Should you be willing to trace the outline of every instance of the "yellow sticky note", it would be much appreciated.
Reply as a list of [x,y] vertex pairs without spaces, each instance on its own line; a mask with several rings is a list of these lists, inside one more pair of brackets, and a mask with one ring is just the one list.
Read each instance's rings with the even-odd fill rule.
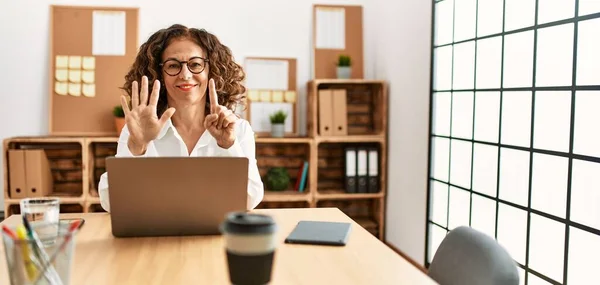
[[256,90],[249,90],[248,93],[248,99],[251,101],[258,101],[259,99],[259,92]]
[[263,102],[270,102],[271,100],[271,92],[269,91],[260,91],[259,96],[260,97],[259,100]]
[[64,82],[55,82],[54,92],[59,95],[67,95],[68,91],[68,83]]
[[68,77],[68,70],[66,69],[56,69],[55,72],[55,79],[58,81],[64,82],[67,81]]
[[55,68],[68,68],[68,56],[57,55],[56,57]]
[[86,56],[82,58],[84,59],[83,60],[82,65],[83,65],[83,69],[88,70],[94,70],[95,68],[95,57],[91,56]]
[[283,91],[273,91],[271,95],[271,98],[272,102],[283,102],[283,95],[284,95]]
[[285,100],[285,101],[291,103],[295,103],[296,101],[296,92],[294,91],[285,91],[285,96],[284,94]]
[[79,83],[69,83],[68,90],[69,95],[76,96],[80,96],[81,94],[81,84]]
[[83,95],[87,97],[95,97],[95,84],[83,84],[82,91]]
[[81,75],[81,78],[84,83],[94,83],[95,80],[94,75],[95,77],[95,72],[93,71],[83,71]]
[[72,69],[80,69],[81,67],[81,56],[69,56],[69,68]]
[[69,70],[69,81],[72,82],[77,83],[81,82],[81,71],[79,70]]

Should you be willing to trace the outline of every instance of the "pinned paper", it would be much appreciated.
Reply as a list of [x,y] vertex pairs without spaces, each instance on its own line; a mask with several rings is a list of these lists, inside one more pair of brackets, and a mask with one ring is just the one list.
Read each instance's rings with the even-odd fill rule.
[[58,68],[67,68],[68,66],[68,56],[64,56],[58,55],[56,57],[55,67]]
[[251,101],[258,101],[259,99],[259,92],[256,90],[249,90],[248,93],[248,99]]
[[95,97],[95,84],[83,84],[83,95],[87,97]]
[[74,83],[78,83],[81,82],[81,71],[79,70],[69,70],[69,81]]
[[283,91],[273,91],[271,95],[271,101],[274,102],[283,102],[284,95]]
[[68,77],[68,70],[66,69],[57,69],[55,72],[55,79],[58,81],[62,82],[67,81]]
[[92,26],[92,55],[116,55],[120,56],[125,55],[126,19],[126,15],[124,11],[93,11]]
[[81,94],[81,84],[79,83],[69,83],[68,90],[68,94],[74,96],[80,96]]
[[318,7],[316,11],[316,48],[323,49],[345,49],[345,8],[329,7]]
[[296,101],[296,92],[294,91],[286,91],[284,97],[286,102],[295,103]]
[[81,67],[81,56],[69,56],[69,68],[72,69],[80,69]]
[[250,89],[288,90],[288,82],[289,62],[286,60],[264,59],[248,59],[245,64],[246,78],[246,87]]
[[95,57],[90,56],[86,56],[82,58],[84,59],[83,60],[82,65],[83,65],[83,69],[88,70],[94,70],[95,68]]
[[61,95],[67,95],[68,91],[68,83],[64,82],[55,82],[55,86],[54,90],[56,94]]
[[263,102],[270,102],[271,100],[271,92],[269,91],[260,91],[259,95],[260,99],[259,100]]
[[95,73],[94,71],[83,71],[81,75],[81,78],[83,82],[88,83],[94,83],[95,79],[94,77]]

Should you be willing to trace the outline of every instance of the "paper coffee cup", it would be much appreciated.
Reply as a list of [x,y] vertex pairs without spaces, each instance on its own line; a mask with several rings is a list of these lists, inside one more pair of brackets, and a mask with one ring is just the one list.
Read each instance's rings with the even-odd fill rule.
[[275,235],[277,228],[275,221],[269,216],[242,212],[235,212],[227,215],[226,219],[221,226],[221,232],[224,234],[227,259],[231,284],[244,285],[266,284],[270,283],[276,244]]

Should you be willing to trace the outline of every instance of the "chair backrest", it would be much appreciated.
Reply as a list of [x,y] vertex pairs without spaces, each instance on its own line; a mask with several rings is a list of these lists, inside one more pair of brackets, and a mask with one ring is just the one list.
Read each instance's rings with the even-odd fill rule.
[[470,284],[485,285],[519,285],[519,276],[515,262],[506,250],[491,237],[470,227],[462,226],[454,229],[448,233],[438,248],[430,265],[428,275],[437,282],[443,285],[466,285]]

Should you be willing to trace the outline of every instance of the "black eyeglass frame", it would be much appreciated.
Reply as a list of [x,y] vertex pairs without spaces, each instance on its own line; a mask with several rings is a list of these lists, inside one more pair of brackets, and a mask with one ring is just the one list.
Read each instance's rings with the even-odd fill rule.
[[[203,62],[208,63],[209,61],[210,60],[202,57],[196,56],[197,57],[192,57],[186,61],[180,61],[176,59],[171,58],[162,63],[159,64],[159,67],[165,71],[168,75],[172,76],[176,76],[180,74],[183,69],[183,64],[185,64],[187,68],[190,72],[194,74],[198,74],[202,73],[205,69],[206,68],[206,64],[204,64],[201,71],[197,72],[192,71],[189,66],[189,62],[195,59],[202,59]],[[175,74],[169,74],[164,68],[165,63],[169,62],[170,61],[174,61],[179,63],[180,67],[179,71]]]

